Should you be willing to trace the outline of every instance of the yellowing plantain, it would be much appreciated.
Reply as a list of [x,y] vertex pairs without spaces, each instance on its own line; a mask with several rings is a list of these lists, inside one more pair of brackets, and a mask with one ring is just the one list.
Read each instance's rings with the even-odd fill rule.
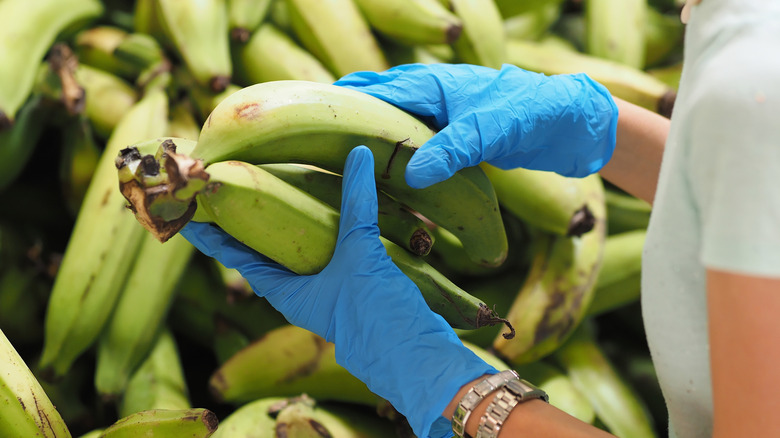
[[483,162],[481,166],[488,176],[495,190],[501,206],[529,225],[551,233],[567,236],[579,236],[591,230],[594,224],[594,218],[587,206],[587,194],[584,190],[588,183],[583,178],[571,178],[562,176],[553,172],[536,171],[520,168],[503,170]]
[[195,438],[209,438],[218,427],[218,418],[212,411],[201,408],[192,409],[158,409],[136,412],[120,419],[102,431],[100,438],[135,438],[145,436],[169,436]]
[[160,331],[151,350],[146,358],[130,378],[118,406],[118,416],[122,418],[137,412],[155,409],[187,409],[191,407],[188,395],[188,390],[176,341],[166,326]]
[[[132,374],[149,354],[166,317],[174,296],[177,285],[195,248],[181,236],[175,236],[165,246],[148,233],[144,233],[144,237],[115,307],[99,340],[96,354],[95,387],[100,395],[107,399],[119,397],[124,391]],[[194,142],[181,140],[177,146],[183,151],[193,148]],[[157,150],[156,141],[149,144],[151,151]],[[138,308],[143,308],[144,312],[139,314]]]
[[213,396],[220,401],[234,403],[243,403],[265,397],[281,396],[286,397],[299,395],[304,392],[318,400],[333,400],[375,406],[381,398],[371,392],[365,384],[353,376],[335,361],[335,346],[313,333],[301,328],[289,324],[273,330],[240,351],[218,368],[212,375],[209,382],[209,388]]
[[[330,260],[335,249],[339,220],[338,210],[257,166],[238,161],[225,161],[214,163],[204,170],[201,162],[176,152],[176,145],[191,146],[193,141],[169,138],[142,142],[123,150],[117,159],[120,188],[139,222],[163,242],[171,238],[189,220],[214,223],[246,245],[299,274],[313,274],[322,270]],[[477,328],[502,322],[482,302],[465,292],[418,257],[380,236],[388,254],[396,265],[416,283],[429,306],[456,328]],[[145,150],[155,143],[159,145],[156,155],[142,155],[138,149]]]
[[596,279],[601,265],[606,232],[603,184],[599,176],[595,174],[584,178],[588,207],[595,219],[594,228],[580,237],[567,237],[545,233],[537,237],[535,254],[526,280],[514,300],[506,317],[515,329],[517,336],[512,340],[497,335],[493,345],[497,352],[511,362],[520,364],[531,362],[546,356],[556,350],[582,321],[592,298]]
[[596,315],[605,313],[635,302],[639,299],[641,290],[641,276],[642,256],[646,233],[645,229],[639,229],[610,235],[607,237],[604,250],[603,262],[596,283],[596,289],[588,310],[588,315]]
[[[299,274],[312,274],[321,271],[330,260],[336,245],[339,216],[338,211],[319,200],[256,166],[236,161],[214,163],[207,168],[210,183],[197,195],[199,215],[196,220],[208,218],[243,243]],[[387,240],[381,239],[389,255],[400,269],[416,283],[432,310],[440,314],[454,327],[471,329],[498,322],[483,303],[458,287],[418,257]]]
[[331,259],[336,243],[338,225],[338,211],[328,207],[311,196],[256,166],[238,161],[223,161],[208,166],[209,181],[203,191],[198,194],[198,209],[225,231],[252,248],[299,274],[312,274],[321,271]]
[[330,71],[313,55],[299,44],[290,36],[271,23],[263,23],[255,31],[246,44],[233,48],[234,70],[237,83],[250,84],[279,80],[303,80],[326,83],[332,83],[336,79]]
[[132,78],[137,72],[133,67],[114,55],[114,50],[128,37],[129,32],[119,27],[106,25],[98,25],[80,32],[75,36],[74,48],[78,56],[79,63],[115,75],[125,78]]
[[[318,403],[305,393],[294,397],[264,397],[245,404],[228,415],[220,424],[212,438],[252,437],[257,438],[295,437],[312,436],[316,438],[332,437],[345,438],[389,438],[397,436],[392,423],[358,406],[347,404],[328,404]],[[301,435],[305,433],[312,433],[315,435]]]
[[264,397],[244,404],[233,411],[221,421],[218,428],[210,438],[233,438],[237,437],[252,438],[275,438],[275,422],[274,415],[277,413],[276,406],[283,406],[286,402],[287,398],[283,397]]
[[663,115],[670,117],[676,94],[673,89],[660,80],[641,70],[618,62],[584,54],[563,45],[513,39],[507,42],[507,62],[528,70],[552,75],[557,74],[586,73],[594,80],[602,84],[615,96]]
[[556,407],[586,423],[593,423],[596,419],[595,411],[588,398],[574,384],[572,380],[560,367],[542,360],[519,365],[511,364],[512,368],[516,370],[520,376],[538,386],[546,392],[550,398],[550,403]]
[[51,367],[55,375],[65,375],[74,360],[90,347],[101,331],[113,308],[143,237],[144,231],[125,207],[126,201],[118,190],[114,161],[119,149],[140,140],[163,135],[166,129],[168,101],[163,89],[150,90],[121,120],[108,141],[89,186],[72,232],[49,299],[46,315],[46,332],[40,364],[43,369]]
[[383,71],[390,67],[366,20],[353,0],[282,0],[286,3],[291,27],[295,35],[300,42],[338,77],[357,71]]
[[371,26],[381,33],[404,44],[411,45],[438,44],[448,44],[457,40],[462,30],[462,20],[436,0],[354,0]]
[[378,416],[345,406],[340,409],[336,408],[324,408],[316,403],[314,399],[303,393],[301,396],[287,399],[286,403],[276,408],[276,419],[274,430],[277,437],[300,438],[325,438],[329,437],[350,438],[386,438],[397,437],[393,423],[379,418]]
[[366,94],[333,85],[302,81],[275,81],[247,87],[229,96],[217,106],[205,122],[192,157],[204,160],[206,166],[220,161],[235,160],[256,164],[297,162],[313,165],[341,174],[347,153],[359,144],[369,147],[374,155],[377,186],[396,199],[457,236],[473,260],[486,266],[498,266],[506,259],[508,243],[493,187],[484,172],[478,167],[465,168],[447,180],[424,189],[413,189],[406,184],[404,177],[405,167],[415,150],[435,133],[416,118],[392,105]]
[[636,197],[614,188],[608,188],[605,192],[609,234],[616,234],[628,231],[637,230],[646,230],[649,223],[650,215],[652,207],[649,203]]
[[[430,230],[424,221],[420,218],[380,190],[377,194],[378,202],[378,225],[382,236],[415,254],[423,256],[429,253],[435,240]],[[292,164],[267,164],[260,167],[287,182],[323,201],[335,209],[340,209],[341,204],[342,176],[313,168],[305,168],[301,166]]]
[[507,38],[513,39],[530,40],[535,40],[541,38],[560,19],[563,6],[563,0],[551,0],[538,5],[520,13],[510,16],[504,16],[504,27]]
[[231,40],[239,44],[246,43],[252,35],[255,30],[259,27],[264,20],[269,10],[272,3],[278,0],[226,0],[227,4],[228,27],[229,29]]
[[93,19],[103,13],[103,4],[97,0],[40,0],[33,5],[24,0],[2,0],[0,4],[0,76],[0,130],[7,128],[14,120],[17,112],[26,101],[33,87],[39,65],[59,34],[70,26]]
[[588,324],[582,324],[554,354],[554,359],[558,362],[573,384],[590,402],[599,420],[606,426],[607,430],[619,437],[652,438],[659,436],[655,433],[653,423],[646,405],[631,385],[616,369],[595,338]]
[[501,14],[493,0],[449,0],[450,7],[463,23],[462,32],[458,39],[454,41],[453,46],[459,59],[463,62],[499,69],[506,60],[506,35]]
[[175,49],[186,65],[188,69],[199,84],[216,92],[222,92],[229,84],[232,73],[226,0],[179,1],[175,0],[154,0],[152,14],[156,19],[166,39],[168,45]]
[[[195,248],[182,236],[174,236],[165,246],[147,232],[143,242],[136,256],[135,261],[113,312],[98,342],[96,355],[95,386],[99,394],[106,399],[117,398],[124,392],[132,375],[148,355],[164,322],[174,298],[176,286]],[[138,312],[141,307],[144,311]]]
[[75,74],[76,80],[85,89],[85,105],[84,112],[90,121],[95,133],[102,138],[109,138],[113,130],[122,118],[138,100],[138,94],[132,86],[119,77],[105,71],[79,63]]
[[586,53],[601,58],[611,60],[638,69],[643,69],[645,65],[646,31],[648,0],[586,0],[584,4]]
[[2,410],[0,417],[0,435],[9,438],[43,437],[48,438],[70,438],[71,436],[67,426],[36,378],[13,346],[2,331],[0,331],[0,391],[0,403]]

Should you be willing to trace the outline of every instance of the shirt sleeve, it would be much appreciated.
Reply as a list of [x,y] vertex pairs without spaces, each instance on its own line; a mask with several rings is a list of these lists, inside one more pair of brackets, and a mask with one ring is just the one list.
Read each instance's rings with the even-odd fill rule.
[[[750,275],[780,277],[780,80],[780,63],[765,56],[747,56],[761,49],[761,45],[748,40],[724,51],[717,61],[706,67],[712,78],[702,80],[701,86],[696,89],[697,98],[688,117],[688,132],[691,152],[688,158],[689,177],[701,225],[701,261],[707,267]],[[775,54],[779,46],[773,42]]]

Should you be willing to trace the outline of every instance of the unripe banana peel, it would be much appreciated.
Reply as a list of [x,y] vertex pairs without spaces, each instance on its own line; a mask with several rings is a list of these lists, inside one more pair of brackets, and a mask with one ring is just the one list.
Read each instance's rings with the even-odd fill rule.
[[[204,168],[201,161],[176,153],[177,144],[186,151],[193,145],[191,140],[167,138],[143,142],[120,152],[116,162],[122,192],[139,222],[160,240],[165,242],[190,220],[214,223],[247,246],[301,275],[317,274],[329,263],[335,249],[339,223],[339,211],[319,199],[273,175],[259,166],[240,161],[221,161]],[[430,307],[456,328],[471,329],[503,323],[512,328],[483,302],[467,293],[419,257],[380,236],[387,253],[393,261],[419,288]],[[154,155],[150,153],[155,144],[159,145]]]
[[603,183],[599,175],[595,174],[583,179],[588,207],[596,220],[593,229],[579,237],[558,235],[541,231],[536,240],[535,256],[525,281],[507,313],[507,318],[519,335],[510,341],[498,335],[494,341],[493,347],[499,355],[516,364],[528,363],[544,357],[555,351],[571,334],[585,317],[594,293],[596,280],[601,267],[606,237],[606,221]]
[[508,244],[496,196],[489,179],[479,167],[464,168],[446,180],[423,189],[414,189],[405,182],[405,169],[413,153],[436,133],[413,115],[389,103],[365,93],[333,85],[314,82],[288,80],[261,83],[246,87],[225,98],[212,112],[204,124],[192,157],[203,159],[207,167],[215,162],[237,160],[256,165],[274,163],[299,163],[313,165],[341,175],[347,155],[357,146],[363,145],[371,149],[375,164],[375,180],[378,188],[439,226],[446,228],[460,239],[470,257],[477,263],[490,267],[500,266],[506,260]]

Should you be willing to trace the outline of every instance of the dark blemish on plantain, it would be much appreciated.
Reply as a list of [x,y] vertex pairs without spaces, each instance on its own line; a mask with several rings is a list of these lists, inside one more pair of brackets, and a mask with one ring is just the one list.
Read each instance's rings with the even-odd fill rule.
[[409,246],[410,249],[414,254],[422,256],[427,255],[430,251],[432,247],[433,241],[430,235],[426,230],[422,229],[415,230],[410,239]]
[[235,43],[243,44],[247,43],[252,33],[248,29],[241,27],[235,27],[230,32],[230,36],[231,40],[237,42]]
[[106,191],[101,201],[101,207],[106,205],[108,202],[112,193],[113,193],[113,189],[110,189]]
[[[572,291],[567,292],[560,290],[555,290],[552,295],[550,302],[546,308],[542,319],[538,325],[534,335],[534,344],[540,343],[551,336],[555,336],[559,339],[563,336],[567,335],[573,328],[582,302],[582,289],[577,287],[576,296],[572,297]],[[559,317],[558,321],[551,321],[552,316],[556,310],[566,305],[568,299],[571,301],[565,310],[565,314]]]
[[213,183],[208,183],[204,188],[203,193],[206,194],[214,194],[218,192],[222,185],[222,183],[218,182],[211,182]]
[[461,34],[463,29],[462,25],[457,24],[453,24],[447,28],[446,33],[446,43],[448,44],[452,43],[458,39]]
[[253,102],[238,106],[234,109],[236,118],[240,118],[252,120],[258,118],[262,112],[260,103]]
[[674,90],[669,90],[660,98],[657,104],[657,112],[661,115],[667,118],[671,118],[677,94]]
[[333,437],[329,431],[327,430],[325,426],[313,419],[308,419],[308,421],[310,425],[318,435],[324,438],[333,438]]
[[7,130],[11,128],[13,124],[13,122],[8,115],[4,112],[0,110],[0,131],[2,131]]
[[228,388],[228,384],[223,373],[217,372],[211,379],[209,386],[209,391],[212,397],[219,403],[224,402],[223,391]]
[[209,87],[212,91],[216,93],[220,93],[225,90],[230,85],[231,77],[224,75],[217,75],[212,77],[209,81]]
[[277,423],[275,427],[275,437],[278,438],[287,438],[288,436],[288,427],[287,423]]
[[213,432],[217,430],[219,422],[217,415],[213,411],[207,410],[202,417],[202,422],[206,427],[208,432]]
[[595,217],[590,210],[587,205],[583,205],[579,210],[575,211],[568,225],[567,232],[567,236],[579,237],[584,234],[590,231],[594,228],[596,221]]
[[388,161],[385,171],[381,176],[384,179],[389,179],[390,175],[389,173],[393,162],[397,154],[404,142],[411,140],[408,136],[406,139],[396,142],[394,149]]
[[50,420],[48,415],[45,409],[40,406],[38,397],[34,395],[34,399],[36,410],[40,418],[41,418],[42,422],[45,422],[48,426],[48,430],[53,430],[53,427]]
[[315,345],[317,351],[312,359],[296,368],[289,371],[286,375],[281,377],[277,382],[282,384],[292,382],[303,377],[310,375],[319,368],[326,344],[325,340],[319,337],[313,336],[312,340]]

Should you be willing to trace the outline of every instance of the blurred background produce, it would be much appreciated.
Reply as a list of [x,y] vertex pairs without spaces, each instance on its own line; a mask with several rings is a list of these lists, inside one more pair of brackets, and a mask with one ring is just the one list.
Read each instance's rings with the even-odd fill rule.
[[[402,417],[334,362],[332,345],[289,324],[265,301],[255,297],[241,277],[199,254],[180,236],[160,245],[135,221],[119,191],[114,160],[120,148],[166,135],[196,141],[208,116],[222,98],[255,83],[292,79],[325,83],[356,70],[382,70],[401,63],[465,62],[499,68],[504,62],[544,74],[587,73],[619,97],[669,117],[681,69],[683,28],[679,18],[681,0],[205,0],[186,2],[167,0],[0,0],[0,249],[0,328],[3,337],[0,394],[1,400],[36,400],[49,412],[49,425],[29,409],[6,410],[0,418],[0,436],[24,436],[48,426],[50,436],[138,432],[152,427],[173,437],[185,430],[198,436],[235,436],[253,426],[257,437],[272,437],[280,426],[303,437],[307,427],[321,427],[335,437],[412,436]],[[473,263],[452,231],[428,222],[434,245],[420,256],[453,283],[513,323],[515,338],[504,340],[505,325],[456,330],[470,347],[501,367],[511,367],[549,392],[552,404],[623,437],[664,436],[666,413],[646,346],[638,303],[641,251],[651,207],[595,176],[578,181],[540,172],[506,172],[484,167],[498,196],[509,245],[507,260],[498,268]],[[572,217],[585,206],[594,219],[584,233],[572,233]]]

